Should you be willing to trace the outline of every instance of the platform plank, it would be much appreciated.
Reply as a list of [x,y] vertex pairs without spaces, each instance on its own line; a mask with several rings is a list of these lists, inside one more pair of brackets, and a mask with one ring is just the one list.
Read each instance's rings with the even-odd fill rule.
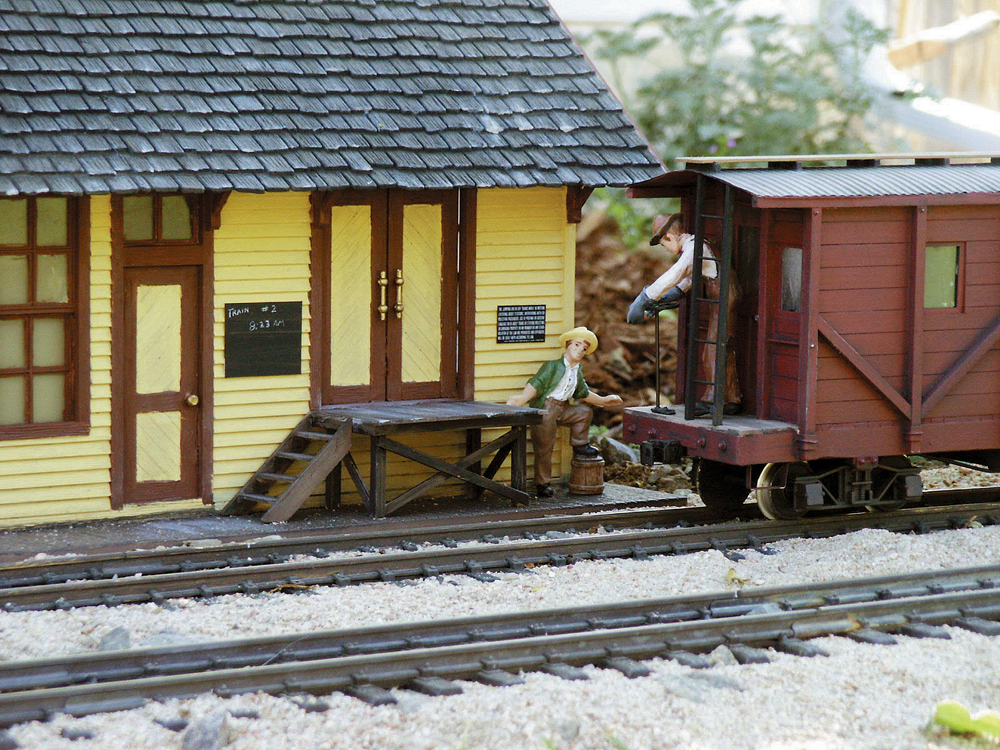
[[539,423],[543,414],[540,410],[479,401],[439,400],[417,400],[411,401],[376,402],[330,406],[325,406],[313,413],[320,423],[333,427],[348,419],[354,420],[354,432],[369,435],[386,435],[398,432],[442,431],[456,429],[524,426]]

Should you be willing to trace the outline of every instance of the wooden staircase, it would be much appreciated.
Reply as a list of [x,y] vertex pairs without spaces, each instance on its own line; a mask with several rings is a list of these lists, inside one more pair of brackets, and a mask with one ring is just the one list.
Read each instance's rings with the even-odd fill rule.
[[345,461],[353,478],[357,472],[350,452],[352,429],[352,422],[348,420],[336,426],[327,426],[319,422],[314,414],[308,414],[222,510],[222,515],[237,515],[251,513],[260,503],[272,506],[263,515],[262,520],[267,523],[286,521],[292,516],[341,462]]

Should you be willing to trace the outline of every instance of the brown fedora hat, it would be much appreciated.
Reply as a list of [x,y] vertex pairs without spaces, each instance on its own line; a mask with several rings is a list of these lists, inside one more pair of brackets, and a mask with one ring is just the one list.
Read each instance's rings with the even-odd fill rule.
[[680,218],[680,214],[677,213],[669,215],[665,214],[660,214],[655,217],[653,223],[653,230],[654,234],[649,243],[652,246],[658,245],[663,236],[667,233],[674,224],[679,222]]

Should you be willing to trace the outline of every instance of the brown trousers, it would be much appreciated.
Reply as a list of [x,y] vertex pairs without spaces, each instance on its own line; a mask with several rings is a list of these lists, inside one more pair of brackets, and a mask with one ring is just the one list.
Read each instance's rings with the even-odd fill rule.
[[571,405],[566,401],[560,401],[553,398],[547,398],[543,406],[543,417],[539,424],[531,426],[530,432],[534,453],[534,480],[536,485],[550,485],[552,470],[552,454],[558,426],[566,426],[570,428],[570,443],[575,446],[589,444],[589,431],[593,414],[590,407],[582,404]]

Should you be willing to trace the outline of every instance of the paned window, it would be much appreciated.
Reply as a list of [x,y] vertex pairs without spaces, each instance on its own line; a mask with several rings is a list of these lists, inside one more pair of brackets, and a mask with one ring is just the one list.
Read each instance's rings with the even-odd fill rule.
[[959,282],[961,271],[961,246],[952,244],[926,246],[925,266],[924,309],[956,309],[959,305]]
[[79,304],[79,201],[70,197],[47,197],[0,198],[0,437],[5,437],[11,426],[49,425],[80,420],[82,406],[77,391],[80,364],[78,340]]
[[125,244],[145,244],[154,245],[174,243],[183,244],[197,243],[199,239],[198,213],[195,209],[200,205],[197,198],[176,194],[142,194],[122,197],[123,232]]
[[786,247],[782,249],[781,264],[781,311],[801,312],[802,283],[802,248]]

